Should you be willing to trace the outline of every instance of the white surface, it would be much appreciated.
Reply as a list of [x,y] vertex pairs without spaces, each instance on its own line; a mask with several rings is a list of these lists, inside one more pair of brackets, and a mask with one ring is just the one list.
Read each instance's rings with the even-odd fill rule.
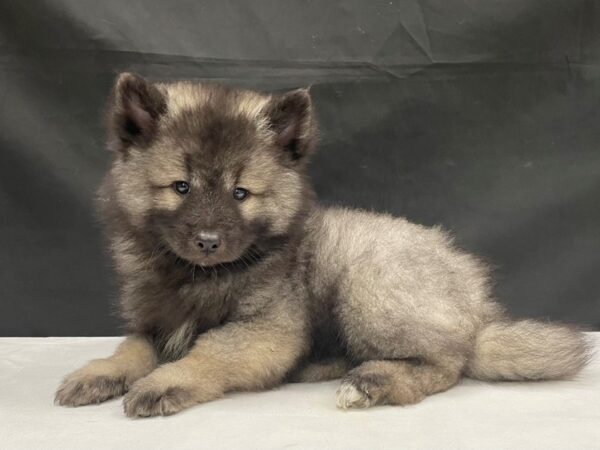
[[[465,379],[458,386],[410,407],[378,407],[368,410],[342,411],[335,408],[336,382],[284,386],[274,391],[228,395],[225,399],[198,406],[171,417],[133,420],[123,416],[120,399],[99,405],[71,408],[53,406],[53,395],[61,377],[90,359],[109,355],[121,338],[2,338],[0,342],[0,449],[75,449],[88,448],[143,449],[218,448],[339,448],[348,449],[419,448],[440,449],[467,448],[482,449],[486,448],[513,449],[518,448],[557,449],[600,448],[600,360],[597,355],[576,381],[528,383],[484,383]],[[600,333],[594,333],[594,339],[600,348]]]

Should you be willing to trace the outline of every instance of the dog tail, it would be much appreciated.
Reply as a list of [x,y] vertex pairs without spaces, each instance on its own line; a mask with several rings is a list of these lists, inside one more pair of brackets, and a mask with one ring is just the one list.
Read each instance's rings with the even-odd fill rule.
[[591,344],[584,333],[568,326],[531,320],[489,323],[477,336],[473,355],[467,366],[467,375],[480,380],[529,380],[560,379],[572,377],[584,367],[591,357]]

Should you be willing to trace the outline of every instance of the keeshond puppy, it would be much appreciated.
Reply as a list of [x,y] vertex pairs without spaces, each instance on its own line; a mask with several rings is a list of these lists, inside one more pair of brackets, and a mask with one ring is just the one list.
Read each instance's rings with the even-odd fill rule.
[[115,156],[100,190],[98,200],[120,284],[122,313],[128,336],[111,357],[95,360],[66,377],[55,396],[58,405],[75,406],[101,402],[123,394],[125,415],[139,417],[172,414],[194,405],[219,398],[230,391],[267,389],[287,381],[314,381],[343,378],[335,399],[340,408],[363,408],[381,404],[408,405],[454,386],[462,375],[482,380],[534,380],[567,378],[579,372],[589,356],[585,335],[567,326],[528,320],[512,321],[492,298],[487,266],[474,257],[455,248],[449,235],[439,228],[427,228],[399,218],[347,209],[319,207],[307,176],[307,166],[316,144],[317,126],[309,90],[302,89],[275,95],[194,82],[152,83],[127,72],[117,78],[108,113],[109,144]]

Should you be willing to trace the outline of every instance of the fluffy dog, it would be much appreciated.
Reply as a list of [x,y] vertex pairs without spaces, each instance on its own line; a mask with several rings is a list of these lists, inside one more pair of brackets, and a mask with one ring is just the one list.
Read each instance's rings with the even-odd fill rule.
[[121,309],[129,335],[112,356],[92,362],[66,377],[55,397],[58,404],[72,406],[96,403],[124,394],[124,411],[130,418],[172,414],[193,405],[217,399],[229,391],[266,389],[287,381],[314,381],[343,377],[336,398],[340,408],[360,408],[380,404],[407,405],[454,386],[463,375],[485,380],[531,380],[564,378],[576,374],[587,361],[588,349],[583,335],[570,327],[527,320],[512,322],[492,299],[487,268],[480,260],[455,248],[450,237],[441,228],[428,228],[386,215],[318,206],[306,173],[308,161],[315,148],[317,128],[309,91],[303,89],[275,95],[194,82],[152,83],[127,72],[118,77],[109,106],[109,137],[115,157],[97,196],[121,287]]

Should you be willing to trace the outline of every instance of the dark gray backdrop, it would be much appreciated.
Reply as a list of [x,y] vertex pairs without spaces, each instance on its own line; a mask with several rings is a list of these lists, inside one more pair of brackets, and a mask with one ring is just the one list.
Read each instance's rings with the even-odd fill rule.
[[320,151],[311,168],[322,201],[402,214],[422,224],[441,224],[453,230],[460,244],[496,264],[497,295],[515,315],[552,318],[600,327],[600,1],[590,0],[542,0],[268,1],[161,1],[83,0],[24,1],[0,0],[0,335],[99,335],[119,333],[118,319],[111,314],[115,295],[109,263],[102,250],[102,238],[92,210],[92,198],[108,161],[102,126],[102,110],[115,73],[128,69],[152,78],[210,80],[263,89],[280,89],[311,85],[322,128]]

